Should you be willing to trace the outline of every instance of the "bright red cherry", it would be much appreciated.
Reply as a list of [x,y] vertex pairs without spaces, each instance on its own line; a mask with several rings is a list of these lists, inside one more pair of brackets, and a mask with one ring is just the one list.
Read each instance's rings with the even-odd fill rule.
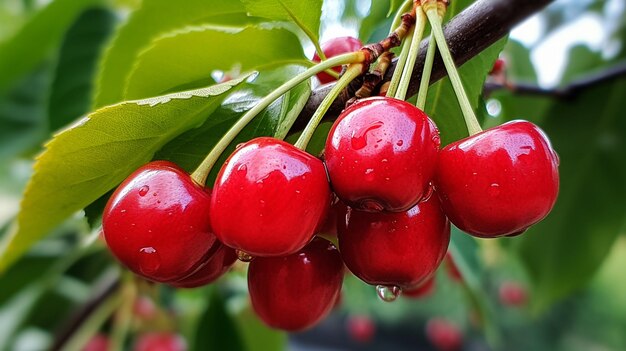
[[234,249],[220,243],[214,252],[210,254],[207,260],[192,274],[180,280],[169,283],[170,285],[181,288],[193,288],[206,285],[216,280],[229,270],[229,269],[237,259],[237,255]]
[[423,298],[429,296],[434,292],[435,284],[435,273],[429,278],[428,278],[415,288],[410,289],[406,289],[402,291],[402,296],[410,298],[415,299]]
[[519,283],[514,281],[508,281],[502,283],[499,288],[499,297],[500,301],[503,305],[515,307],[520,307],[525,305],[528,298],[526,288]]
[[349,334],[352,339],[360,343],[367,343],[372,341],[375,336],[376,332],[376,325],[374,321],[369,317],[364,315],[355,315],[353,316],[349,316],[346,321],[346,326]]
[[[334,38],[326,42],[322,43],[321,48],[327,58],[334,57],[343,54],[358,51],[363,45],[359,39],[353,37],[347,36],[345,37],[340,37]],[[316,75],[322,84],[325,84],[337,80],[333,77],[325,72],[321,72]],[[316,52],[313,57],[313,62],[321,62],[320,58]],[[342,67],[338,66],[332,69],[338,73],[341,73]]]
[[208,215],[210,206],[210,192],[197,183],[183,170],[173,163],[166,161],[154,161],[139,168],[120,185],[109,200],[103,214],[103,234],[107,244],[114,256],[133,272],[150,280],[161,282],[169,282],[182,279],[194,272],[209,256],[221,244],[212,233]]
[[322,238],[316,237],[299,252],[283,257],[257,257],[249,264],[248,277],[248,287],[253,308],[261,319],[271,327],[291,331],[300,331],[313,326],[330,312],[336,302],[341,290],[343,279],[343,263],[339,253],[333,244]]
[[441,150],[439,160],[435,184],[444,209],[451,222],[462,230],[475,236],[489,238],[517,234],[543,219],[551,210],[556,200],[559,186],[558,164],[559,160],[546,135],[535,125],[526,121],[512,121],[450,144]]
[[427,322],[426,329],[426,335],[429,341],[440,351],[455,351],[460,350],[463,344],[463,334],[457,325],[443,318],[433,318]]
[[340,199],[355,209],[373,212],[384,210],[396,212],[406,211],[413,206],[425,195],[435,171],[440,140],[435,124],[418,108],[404,101],[385,97],[373,97],[359,101],[343,111],[330,130],[325,149],[325,160],[333,189]]
[[450,235],[450,225],[442,211],[437,196],[433,195],[409,210],[401,213],[369,213],[352,210],[348,211],[344,225],[339,224],[338,231],[339,247],[345,263],[351,272],[364,281],[373,285],[396,286],[407,290],[417,286],[433,274],[443,259],[449,243]]
[[134,351],[187,351],[187,346],[185,340],[180,335],[164,332],[158,333],[147,333],[139,336],[133,348]]
[[333,237],[337,237],[337,221],[340,219],[345,219],[345,214],[347,211],[347,206],[340,200],[335,196],[334,197],[323,222],[316,232],[322,234],[329,235]]
[[213,192],[210,217],[213,229],[218,237],[224,244],[252,255],[264,257],[287,255],[298,251],[308,243],[323,220],[330,202],[330,190],[324,166],[319,159],[283,141],[267,137],[262,137],[251,140],[240,147],[229,157],[218,174]]
[[505,69],[506,63],[504,59],[500,58],[498,58],[494,63],[494,65],[489,73],[491,75],[499,75],[503,74]]

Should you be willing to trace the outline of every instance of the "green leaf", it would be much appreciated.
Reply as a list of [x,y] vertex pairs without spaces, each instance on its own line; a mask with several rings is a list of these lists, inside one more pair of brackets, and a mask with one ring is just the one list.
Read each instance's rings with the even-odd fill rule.
[[[380,41],[382,35],[386,36],[389,31],[389,27],[393,18],[389,18],[388,13],[393,10],[392,4],[388,1],[380,1],[372,1],[368,15],[362,19],[359,28],[359,38],[364,42]],[[372,39],[372,35],[380,29],[383,34]]]
[[236,323],[232,316],[226,309],[226,302],[218,290],[214,288],[211,292],[207,309],[202,316],[196,328],[193,350],[223,350],[242,351],[247,350],[243,339]]
[[155,151],[180,134],[201,124],[219,105],[228,92],[245,78],[202,89],[172,94],[143,100],[125,102],[100,109],[92,113],[70,128],[58,134],[46,146],[47,150],[38,157],[34,167],[35,171],[26,188],[16,224],[4,241],[0,258],[0,273],[4,270],[40,239],[63,220],[97,199],[119,183],[136,168],[152,159]]
[[132,13],[126,24],[118,30],[116,35],[100,65],[100,71],[98,77],[96,95],[94,105],[98,107],[115,103],[122,101],[126,79],[131,71],[136,57],[154,38],[178,28],[190,25],[204,23],[225,24],[236,23],[240,25],[246,22],[244,6],[237,0],[214,0],[209,3],[203,0],[172,1],[168,0],[151,0],[142,2],[142,7]]
[[84,9],[100,1],[101,0],[86,0],[82,1],[68,0],[58,0],[50,2],[47,6],[36,13],[17,33],[0,44],[0,91],[5,89],[18,78],[22,76],[40,64],[58,43],[67,29]]
[[536,310],[542,311],[553,302],[580,288],[587,283],[605,259],[626,221],[626,139],[626,121],[623,117],[623,112],[626,108],[626,80],[622,79],[591,88],[576,99],[557,102],[549,111],[542,126],[560,157],[560,190],[557,202],[552,212],[545,220],[530,228],[528,232],[516,239],[521,257],[527,267],[534,286],[534,301]]
[[[448,76],[440,81],[430,86],[425,108],[427,113],[436,123],[441,133],[442,147],[452,142],[466,137],[468,134],[461,110]],[[479,105],[482,101],[481,96],[485,80],[495,61],[506,43],[507,38],[503,38],[476,56],[459,68],[459,72],[467,94],[473,107],[474,111],[478,110]]]
[[[241,116],[255,105],[263,97],[292,77],[302,72],[304,68],[297,66],[287,66],[262,72],[252,81],[243,83],[234,96],[226,100],[201,127],[189,131],[176,138],[162,148],[157,154],[157,158],[174,161],[185,169],[190,171],[198,165],[224,134]],[[310,82],[306,81],[296,87],[272,104],[239,133],[235,139],[225,151],[212,171],[212,176],[208,179],[213,179],[220,165],[233,150],[238,143],[244,142],[258,136],[272,136],[283,138],[299,114],[309,97],[311,91]]]
[[48,111],[49,125],[50,130],[57,130],[89,111],[91,104],[91,93],[93,85],[92,81],[96,70],[96,64],[105,42],[112,32],[115,21],[115,15],[109,10],[102,8],[94,8],[86,11],[81,15],[68,31],[60,48],[60,53],[55,73],[55,78],[52,85]]
[[234,68],[244,72],[261,66],[269,68],[296,62],[307,64],[298,37],[283,28],[267,29],[259,27],[231,28],[206,25],[208,26],[190,27],[170,33],[158,39],[137,58],[137,62],[127,81],[125,99],[134,99],[161,94],[184,85],[188,88],[207,85],[212,81],[211,74],[214,70],[228,71]]
[[243,336],[248,351],[279,351],[286,350],[287,342],[287,333],[269,328],[261,322],[255,313],[251,308],[246,308],[236,316],[239,328]]
[[247,10],[249,15],[280,21],[289,21],[294,23],[303,30],[304,33],[316,44],[319,40],[319,36],[320,20],[322,16],[322,0],[309,0],[305,1],[297,0],[242,0]]

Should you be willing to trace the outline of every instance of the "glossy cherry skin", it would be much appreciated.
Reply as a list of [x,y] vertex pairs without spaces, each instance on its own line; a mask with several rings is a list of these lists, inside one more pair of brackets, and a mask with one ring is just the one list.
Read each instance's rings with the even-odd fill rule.
[[158,333],[147,333],[139,336],[133,348],[134,351],[187,351],[187,346],[185,340],[180,336],[176,334],[164,332]]
[[220,241],[229,246],[255,256],[267,257],[272,256],[284,256],[298,251],[308,243],[323,220],[330,202],[330,189],[323,163],[317,158],[281,140],[265,137],[252,140],[239,147],[224,164],[217,177],[213,191],[210,217],[213,228]]
[[410,289],[406,289],[402,291],[402,296],[414,299],[424,298],[431,295],[434,291],[435,287],[435,273],[424,281],[418,286],[414,288]]
[[316,237],[299,252],[283,257],[256,258],[249,264],[248,277],[248,287],[253,308],[261,319],[271,327],[289,331],[300,331],[311,327],[326,316],[332,309],[337,300],[340,293],[343,280],[343,263],[339,253],[334,245],[325,239]]
[[220,243],[216,250],[209,257],[194,273],[180,280],[169,283],[170,285],[181,288],[193,288],[203,286],[213,282],[226,273],[237,259],[237,255],[234,249]]
[[441,149],[435,183],[436,187],[446,214],[453,223],[462,230],[475,236],[488,238],[513,235],[523,231],[548,215],[556,201],[559,187],[558,158],[547,137],[537,126],[529,122],[517,120],[506,123],[453,143]]
[[424,195],[435,172],[440,141],[439,135],[435,125],[422,111],[407,102],[387,97],[373,97],[359,101],[342,112],[330,130],[325,149],[325,160],[333,189],[339,198],[355,209],[374,212],[383,210],[395,212],[406,211],[417,203]]
[[[322,43],[321,48],[327,58],[334,57],[343,54],[358,51],[363,46],[361,41],[356,38],[348,36],[340,37],[334,38],[326,42]],[[335,81],[336,79],[330,75],[324,72],[319,72],[317,76],[320,82],[324,84]],[[312,60],[315,62],[321,62],[320,58],[317,53],[315,53]],[[340,66],[331,68],[338,73],[341,73],[342,67]]]
[[198,184],[183,170],[173,163],[166,161],[153,161],[139,168],[120,185],[109,200],[103,214],[103,235],[109,248],[116,258],[133,272],[147,279],[159,282],[168,282],[182,279],[194,272],[221,244],[211,230],[208,213],[210,208],[210,192]]
[[371,213],[349,210],[344,223],[339,222],[338,237],[339,246],[343,260],[350,271],[365,282],[375,285],[397,286],[404,289],[413,289],[433,274],[444,258],[450,240],[450,227],[447,219],[441,210],[438,198],[434,195],[419,203],[409,210],[401,213]]

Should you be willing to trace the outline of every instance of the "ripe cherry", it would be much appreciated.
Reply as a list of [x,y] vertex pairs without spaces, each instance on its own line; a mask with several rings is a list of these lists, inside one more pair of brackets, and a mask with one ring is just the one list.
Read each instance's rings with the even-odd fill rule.
[[[325,42],[321,46],[322,50],[327,58],[330,58],[342,54],[357,51],[363,46],[362,42],[356,38],[348,36],[344,37],[337,37]],[[321,72],[316,75],[322,84],[325,84],[337,80],[333,77],[325,72]],[[320,58],[317,53],[315,53],[312,60],[315,62],[321,62]],[[338,73],[341,73],[342,67],[338,66],[332,69]]]
[[551,210],[556,200],[559,186],[558,165],[558,157],[545,134],[535,125],[526,121],[512,121],[450,144],[443,149],[440,154],[435,184],[446,214],[453,223],[462,230],[475,236],[488,238],[518,234],[543,219]]
[[82,349],[82,351],[108,351],[109,349],[109,345],[110,343],[108,337],[103,334],[98,333],[92,337]]
[[346,321],[346,325],[348,332],[349,336],[354,340],[360,343],[367,343],[373,340],[375,336],[376,330],[376,325],[374,321],[369,317],[364,315],[356,315],[352,316],[349,316]]
[[139,168],[120,185],[109,200],[103,214],[103,234],[107,244],[114,256],[133,272],[147,279],[159,282],[169,282],[182,279],[195,272],[221,244],[212,233],[208,215],[210,206],[210,192],[197,183],[183,170],[173,163],[165,161],[154,161]]
[[316,232],[321,234],[328,235],[332,237],[337,237],[337,221],[345,219],[345,214],[347,211],[347,206],[340,200],[335,196],[334,197],[331,204],[328,210],[324,220]]
[[133,348],[134,351],[187,351],[187,346],[185,340],[179,335],[166,332],[155,333],[147,333],[139,336]]
[[423,298],[429,296],[434,292],[435,286],[435,273],[432,276],[424,281],[419,285],[415,288],[410,289],[406,289],[402,291],[402,296],[410,298],[415,299]]
[[235,250],[220,243],[220,244],[216,249],[209,257],[194,273],[189,276],[177,281],[169,283],[170,285],[181,288],[193,288],[206,285],[216,280],[229,270],[229,269],[237,259],[237,255]]
[[237,149],[224,164],[217,177],[213,192],[210,217],[214,231],[221,241],[228,246],[255,256],[283,256],[296,252],[309,242],[316,229],[320,226],[330,202],[330,190],[324,166],[320,160],[288,143],[272,138],[262,137],[251,140]]
[[499,288],[499,298],[501,303],[506,306],[517,307],[523,307],[526,303],[528,298],[526,288],[519,283],[514,281],[506,281],[501,284]]
[[410,289],[417,286],[433,274],[443,259],[449,243],[450,235],[449,223],[442,211],[437,196],[433,195],[426,200],[419,203],[409,210],[401,213],[371,213],[349,210],[344,224],[339,221],[338,233],[339,246],[344,262],[351,272],[367,283],[388,286],[395,286],[405,289]]
[[443,318],[433,318],[427,322],[426,329],[426,335],[429,341],[440,351],[455,351],[461,349],[463,342],[463,334],[457,325]]
[[325,160],[333,189],[341,200],[355,209],[373,212],[384,210],[396,212],[406,211],[413,206],[425,195],[435,171],[440,140],[435,124],[418,108],[404,101],[385,97],[373,97],[359,101],[343,111],[330,130],[325,149]]
[[283,257],[257,257],[249,264],[248,279],[248,287],[253,308],[261,319],[267,324],[272,327],[289,331],[299,331],[311,327],[326,316],[331,311],[340,293],[343,277],[343,263],[338,251],[333,244],[322,238],[316,237],[299,252]]

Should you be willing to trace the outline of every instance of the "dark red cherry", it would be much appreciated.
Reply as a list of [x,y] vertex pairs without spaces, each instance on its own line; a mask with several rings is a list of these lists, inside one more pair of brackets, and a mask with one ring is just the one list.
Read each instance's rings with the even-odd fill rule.
[[355,209],[374,212],[384,210],[396,212],[406,211],[417,203],[425,194],[435,170],[440,142],[439,135],[434,123],[418,108],[404,101],[383,97],[373,97],[359,101],[343,111],[330,130],[325,149],[325,160],[333,189],[340,199]]
[[536,125],[526,121],[512,121],[450,144],[441,150],[439,160],[435,184],[444,209],[451,222],[462,230],[475,236],[488,238],[511,235],[525,230],[548,215],[556,201],[559,187],[558,158],[547,137]]
[[170,285],[181,288],[193,288],[206,285],[216,280],[229,270],[229,269],[237,259],[237,255],[234,249],[220,243],[216,250],[209,257],[196,271],[189,276],[177,281],[169,283]]
[[351,272],[367,283],[411,289],[417,286],[433,274],[443,259],[449,243],[450,235],[449,223],[442,211],[437,196],[433,195],[425,201],[419,203],[409,210],[401,213],[371,213],[349,210],[343,226],[340,220],[338,230],[339,246],[343,260]]
[[436,349],[440,351],[455,351],[460,350],[463,345],[463,334],[458,326],[450,321],[442,318],[433,318],[427,322],[426,329],[426,334],[427,338]]
[[343,279],[343,263],[338,251],[333,244],[322,238],[316,237],[299,252],[283,257],[257,257],[249,264],[248,277],[248,287],[253,308],[261,319],[269,326],[289,331],[300,331],[313,326],[330,312],[336,302],[341,290]]
[[187,351],[187,346],[185,340],[179,335],[166,332],[161,332],[147,333],[139,336],[133,348],[134,351]]
[[402,296],[414,299],[424,298],[430,295],[434,292],[435,284],[435,274],[428,278],[415,288],[408,289],[402,290]]
[[324,166],[319,159],[285,142],[273,138],[264,137],[251,140],[236,150],[224,164],[217,177],[212,197],[211,218],[212,227],[220,240],[229,246],[255,256],[284,256],[298,251],[308,243],[323,220],[330,202],[330,190]]
[[506,281],[501,284],[498,291],[500,301],[503,305],[507,306],[516,307],[520,307],[525,305],[528,299],[527,291],[526,288],[519,283],[514,281]]
[[[363,46],[361,41],[353,37],[348,36],[335,38],[321,44],[322,50],[327,58],[335,57],[341,54],[358,51]],[[325,84],[336,80],[335,78],[325,72],[317,73],[318,80],[323,84]],[[316,52],[313,57],[313,62],[321,62],[320,58]],[[342,69],[341,66],[337,66],[332,69],[338,73],[340,73]]]
[[109,200],[103,214],[103,235],[109,248],[116,258],[133,272],[150,280],[161,282],[167,282],[179,280],[194,272],[210,255],[221,244],[212,233],[208,215],[210,206],[210,192],[192,180],[189,174],[171,162],[163,161],[154,161],[141,167],[128,177],[117,189]]
[[335,196],[334,196],[331,204],[327,211],[325,218],[320,227],[316,232],[321,234],[328,235],[332,237],[337,237],[337,221],[345,218],[345,214],[347,211],[347,206],[340,200]]

